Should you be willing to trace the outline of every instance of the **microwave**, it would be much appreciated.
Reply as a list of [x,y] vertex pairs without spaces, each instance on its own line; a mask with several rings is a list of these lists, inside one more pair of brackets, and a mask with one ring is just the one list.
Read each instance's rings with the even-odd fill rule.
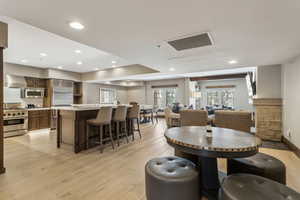
[[26,89],[22,89],[21,94],[21,98],[43,98],[45,94],[45,90],[43,89],[38,89],[28,88],[24,88]]

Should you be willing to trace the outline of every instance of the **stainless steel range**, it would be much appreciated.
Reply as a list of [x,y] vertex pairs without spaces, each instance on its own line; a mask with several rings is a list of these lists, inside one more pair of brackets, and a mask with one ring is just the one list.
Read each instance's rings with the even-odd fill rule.
[[4,121],[4,137],[9,137],[18,135],[22,135],[27,133],[28,125],[28,111],[24,108],[19,107],[21,106],[10,106],[4,105],[3,119]]

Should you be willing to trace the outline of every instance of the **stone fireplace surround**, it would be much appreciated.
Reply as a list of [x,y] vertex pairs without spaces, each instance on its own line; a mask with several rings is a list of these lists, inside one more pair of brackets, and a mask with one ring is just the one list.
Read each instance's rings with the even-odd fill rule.
[[255,107],[255,114],[256,134],[257,136],[264,140],[273,141],[282,141],[282,135],[283,137],[282,130],[282,99],[280,98],[254,98],[253,103]]

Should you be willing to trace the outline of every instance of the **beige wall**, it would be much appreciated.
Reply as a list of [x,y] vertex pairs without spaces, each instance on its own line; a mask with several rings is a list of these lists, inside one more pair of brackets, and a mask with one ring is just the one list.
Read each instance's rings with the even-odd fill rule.
[[270,65],[266,66],[258,66],[257,69],[257,92],[256,97],[259,98],[281,98],[281,65]]
[[[300,57],[287,64],[283,65],[282,70],[282,86],[283,108],[283,135],[299,148],[300,148],[300,125],[299,121],[300,117],[300,93],[299,95],[300,87]],[[290,129],[290,137],[288,133]]]
[[45,77],[52,79],[59,79],[68,80],[77,81],[81,81],[81,74],[79,73],[66,71],[53,69],[47,69],[43,72],[45,73]]
[[45,69],[33,67],[21,65],[9,63],[4,63],[4,73],[9,74],[20,76],[24,76],[40,78],[45,78]]
[[83,104],[99,104],[100,102],[100,88],[112,88],[116,89],[117,93],[117,100],[121,101],[119,102],[123,104],[129,103],[128,102],[127,93],[127,89],[126,87],[116,86],[105,85],[101,84],[91,83],[83,83]]

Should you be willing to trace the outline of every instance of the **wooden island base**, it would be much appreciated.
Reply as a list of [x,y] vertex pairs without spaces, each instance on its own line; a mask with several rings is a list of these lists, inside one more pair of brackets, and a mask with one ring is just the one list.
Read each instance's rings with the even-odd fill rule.
[[[63,144],[72,145],[75,153],[77,153],[83,150],[87,149],[86,144],[86,124],[87,126],[86,120],[96,118],[99,109],[89,110],[69,109],[63,110],[65,109],[60,109],[59,111],[58,109],[57,128],[57,147],[60,148],[60,144],[63,143]],[[90,130],[93,131],[93,129]]]

